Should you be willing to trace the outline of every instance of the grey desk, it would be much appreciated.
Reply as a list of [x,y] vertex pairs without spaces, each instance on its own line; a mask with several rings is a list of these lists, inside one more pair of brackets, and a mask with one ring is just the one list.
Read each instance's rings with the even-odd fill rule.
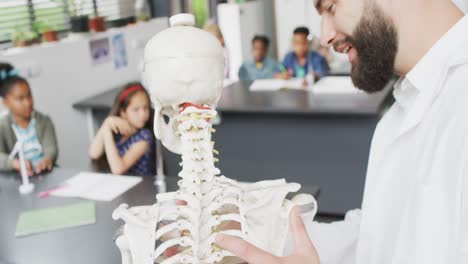
[[[37,198],[37,192],[48,190],[76,174],[75,170],[55,169],[51,174],[31,179],[36,186],[35,193],[23,196],[17,191],[20,184],[19,176],[14,174],[0,174],[0,264],[23,264],[36,263],[59,264],[113,264],[120,263],[120,254],[113,241],[113,237],[117,229],[124,222],[112,220],[111,215],[114,209],[124,202],[131,206],[140,205],[149,205],[154,203],[157,191],[153,184],[153,177],[145,177],[142,182],[111,202],[96,202],[96,224],[66,229],[19,238],[15,238],[14,234],[19,215],[23,211],[70,204],[82,201],[83,199],[51,197],[41,199]],[[177,187],[177,177],[166,177],[168,191],[174,191]],[[305,186],[304,191],[313,195],[318,196],[319,186]]]
[[[19,176],[12,174],[0,174],[0,262],[19,264],[36,263],[59,264],[81,264],[85,263],[92,264],[120,263],[120,254],[113,241],[114,233],[123,222],[112,220],[111,215],[114,209],[123,202],[131,206],[153,204],[155,200],[156,189],[153,185],[152,177],[147,177],[139,184],[111,202],[96,202],[96,224],[72,228],[20,238],[14,236],[16,225],[20,212],[28,210],[71,204],[83,201],[82,199],[51,197],[41,199],[37,198],[37,193],[56,186],[68,178],[75,175],[76,171],[64,169],[56,169],[51,173],[45,176],[32,178],[36,188],[35,193],[23,196],[17,191],[20,184]],[[176,178],[168,178],[168,190],[176,190]]]
[[[299,90],[291,90],[271,92],[249,92],[250,82],[238,82],[224,89],[218,108],[222,122],[216,127],[217,131],[213,136],[220,154],[220,161],[218,165],[224,175],[234,179],[253,181],[267,179],[283,178],[306,185],[320,185],[319,212],[343,215],[347,210],[359,207],[361,203],[371,139],[376,125],[386,105],[385,101],[391,89],[391,84],[384,91],[374,94],[321,95]],[[109,110],[117,91],[114,89],[76,103],[73,107],[92,112],[94,127],[100,124]],[[176,175],[180,169],[178,165],[180,158],[174,154],[164,151],[168,174]]]
[[[300,115],[309,114],[323,114],[328,115],[332,114],[347,115],[376,115],[380,113],[382,109],[384,101],[388,94],[391,87],[389,85],[384,91],[370,95],[364,94],[345,94],[347,95],[333,94],[319,95],[312,92],[297,90],[266,91],[256,92],[248,91],[252,82],[246,81],[244,82],[237,82],[225,88],[219,102],[217,110],[223,113],[263,113],[296,114]],[[118,92],[119,88],[115,88],[80,101],[73,104],[73,108],[86,110],[90,109],[96,112],[108,112],[110,109]]]

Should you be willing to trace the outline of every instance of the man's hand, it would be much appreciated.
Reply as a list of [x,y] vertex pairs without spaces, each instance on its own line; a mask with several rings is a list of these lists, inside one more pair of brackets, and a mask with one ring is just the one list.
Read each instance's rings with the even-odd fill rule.
[[245,241],[240,238],[222,234],[218,234],[216,238],[216,242],[218,245],[236,255],[245,261],[251,264],[311,264],[319,264],[320,262],[318,254],[310,239],[309,238],[298,207],[292,209],[290,216],[290,225],[293,235],[295,249],[293,255],[285,257],[278,257],[264,251]]
[[[11,164],[14,170],[21,174],[21,165],[19,159],[13,159],[11,162]],[[28,160],[25,161],[26,165],[27,174],[29,177],[33,176],[33,167],[30,161]]]
[[46,157],[45,158],[38,162],[35,168],[36,175],[46,171],[51,171],[53,166],[53,162],[50,158]]

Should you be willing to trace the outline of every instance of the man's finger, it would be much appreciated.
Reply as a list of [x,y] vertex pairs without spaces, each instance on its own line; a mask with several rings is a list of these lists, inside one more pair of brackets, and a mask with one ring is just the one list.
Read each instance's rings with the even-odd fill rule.
[[270,264],[274,264],[279,263],[278,258],[252,245],[238,237],[221,234],[216,235],[216,242],[219,246],[232,253],[239,257],[245,261],[251,264],[263,264],[267,263]]
[[309,237],[301,215],[299,207],[295,206],[290,213],[290,225],[294,241],[294,245],[295,253],[301,255],[309,255],[315,253],[315,248],[312,243]]

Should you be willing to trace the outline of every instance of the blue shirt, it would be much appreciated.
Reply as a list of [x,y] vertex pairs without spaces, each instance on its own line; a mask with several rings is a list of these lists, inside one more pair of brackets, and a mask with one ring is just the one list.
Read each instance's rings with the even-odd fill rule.
[[289,72],[290,76],[297,78],[304,78],[308,73],[310,66],[314,72],[317,76],[321,78],[327,74],[329,70],[329,66],[325,58],[317,52],[313,51],[309,51],[307,57],[305,65],[300,65],[297,57],[294,52],[289,52],[285,57],[283,61],[283,65],[285,69]]
[[22,140],[23,144],[23,148],[25,159],[31,161],[32,165],[36,166],[38,162],[44,158],[43,150],[36,133],[36,122],[35,118],[32,118],[29,123],[28,128],[20,128],[17,124],[13,124],[18,134],[17,136]]
[[120,156],[124,156],[131,146],[136,143],[142,141],[148,142],[148,149],[144,155],[125,173],[131,175],[146,176],[150,176],[155,175],[156,170],[155,149],[155,138],[153,134],[150,130],[146,129],[141,129],[131,136],[125,141],[121,143],[121,136],[119,135],[115,136],[116,145],[119,152]]
[[269,58],[264,58],[263,62],[257,63],[253,60],[250,60],[243,63],[239,70],[238,75],[240,80],[249,80],[266,79],[270,79],[274,77],[275,73],[277,73],[279,69],[279,63],[274,60]]

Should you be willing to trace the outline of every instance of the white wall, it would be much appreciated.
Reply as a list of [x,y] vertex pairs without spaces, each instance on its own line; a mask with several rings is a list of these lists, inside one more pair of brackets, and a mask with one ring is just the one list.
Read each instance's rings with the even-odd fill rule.
[[168,26],[168,18],[159,18],[152,21],[135,26],[117,29],[111,29],[104,33],[94,35],[92,39],[100,38],[120,33],[124,34],[128,56],[128,64],[127,68],[115,69],[113,61],[93,66],[89,53],[89,39],[66,41],[50,45],[44,45],[31,47],[24,50],[11,50],[0,54],[2,61],[7,61],[19,68],[20,72],[27,75],[27,71],[38,72],[37,76],[28,78],[34,95],[36,109],[50,115],[55,125],[58,137],[60,151],[58,163],[63,167],[79,169],[89,169],[89,161],[87,153],[89,141],[85,114],[72,108],[73,103],[108,89],[120,86],[129,81],[140,80],[144,44],[150,37]]
[[453,1],[463,12],[468,13],[468,0],[453,0]]

